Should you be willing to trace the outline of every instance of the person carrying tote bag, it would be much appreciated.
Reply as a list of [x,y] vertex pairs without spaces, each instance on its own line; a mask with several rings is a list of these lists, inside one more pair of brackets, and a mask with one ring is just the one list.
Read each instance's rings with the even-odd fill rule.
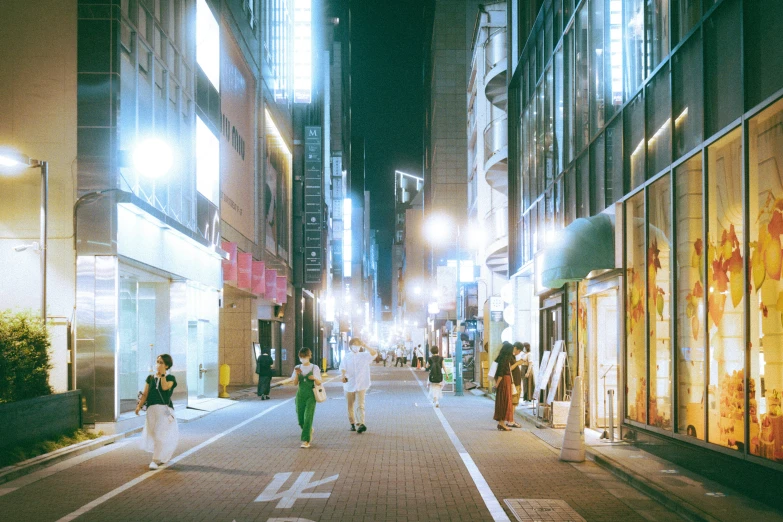
[[302,348],[299,352],[299,357],[301,364],[296,366],[292,375],[293,384],[298,387],[295,399],[296,409],[299,425],[302,430],[300,438],[301,442],[300,448],[309,448],[311,444],[314,432],[313,424],[316,402],[315,388],[322,385],[320,369],[317,365],[313,365],[310,361],[313,352],[308,348]]
[[145,388],[135,410],[137,416],[143,406],[147,404],[145,423],[140,442],[142,449],[152,453],[152,460],[149,465],[149,469],[156,469],[165,464],[171,459],[178,444],[179,435],[177,422],[174,416],[171,398],[174,389],[177,385],[176,378],[168,373],[173,364],[173,360],[169,354],[162,354],[157,357],[156,364],[156,374],[147,376]]
[[[501,431],[511,431],[510,425],[515,424],[514,416],[513,395],[511,371],[511,366],[515,359],[513,353],[513,348],[510,343],[504,342],[498,356],[495,361],[497,364],[497,370],[495,376],[496,397],[495,402],[494,420],[497,421],[497,429]],[[504,420],[506,425],[503,424]]]

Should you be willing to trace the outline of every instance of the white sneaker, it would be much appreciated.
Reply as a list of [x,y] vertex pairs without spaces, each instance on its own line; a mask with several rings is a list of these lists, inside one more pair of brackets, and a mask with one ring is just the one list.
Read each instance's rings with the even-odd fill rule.
[[159,467],[159,466],[156,462],[152,461],[149,465],[149,469],[154,470],[158,469]]
[[306,441],[303,441],[300,446],[300,448],[308,448],[310,447],[310,443]]

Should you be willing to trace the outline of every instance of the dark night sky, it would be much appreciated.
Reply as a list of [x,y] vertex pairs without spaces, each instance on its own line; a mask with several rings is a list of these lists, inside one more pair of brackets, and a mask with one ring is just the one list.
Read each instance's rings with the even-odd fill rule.
[[424,25],[421,0],[365,0],[354,3],[354,41],[352,62],[353,84],[352,112],[353,122],[352,136],[363,136],[366,141],[366,189],[371,192],[371,227],[380,231],[379,284],[384,304],[390,304],[391,286],[391,245],[394,228],[394,169],[421,175],[422,161],[423,88],[422,83],[422,56]]

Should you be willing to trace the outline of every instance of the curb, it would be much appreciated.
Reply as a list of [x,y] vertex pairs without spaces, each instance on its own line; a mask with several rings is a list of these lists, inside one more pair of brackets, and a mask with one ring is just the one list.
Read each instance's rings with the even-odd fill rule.
[[141,426],[118,434],[103,436],[93,440],[86,441],[59,449],[53,452],[47,453],[7,467],[0,469],[0,484],[4,484],[39,470],[78,456],[101,448],[141,432],[144,427]]

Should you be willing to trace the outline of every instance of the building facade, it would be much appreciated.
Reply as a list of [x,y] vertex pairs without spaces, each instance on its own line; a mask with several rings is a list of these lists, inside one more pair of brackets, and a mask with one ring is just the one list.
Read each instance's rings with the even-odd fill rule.
[[648,433],[780,469],[781,393],[783,386],[783,345],[779,341],[779,209],[776,202],[782,193],[780,120],[783,116],[783,51],[775,43],[783,22],[783,13],[774,2],[730,0],[707,2],[559,0],[533,3],[510,2],[512,41],[510,45],[509,162],[510,271],[515,275],[517,308],[528,302],[536,312],[528,327],[542,355],[562,339],[567,358],[562,386],[567,390],[574,374],[586,375],[586,424],[599,428],[612,422],[603,406],[607,390],[617,392],[617,422],[631,439]]

